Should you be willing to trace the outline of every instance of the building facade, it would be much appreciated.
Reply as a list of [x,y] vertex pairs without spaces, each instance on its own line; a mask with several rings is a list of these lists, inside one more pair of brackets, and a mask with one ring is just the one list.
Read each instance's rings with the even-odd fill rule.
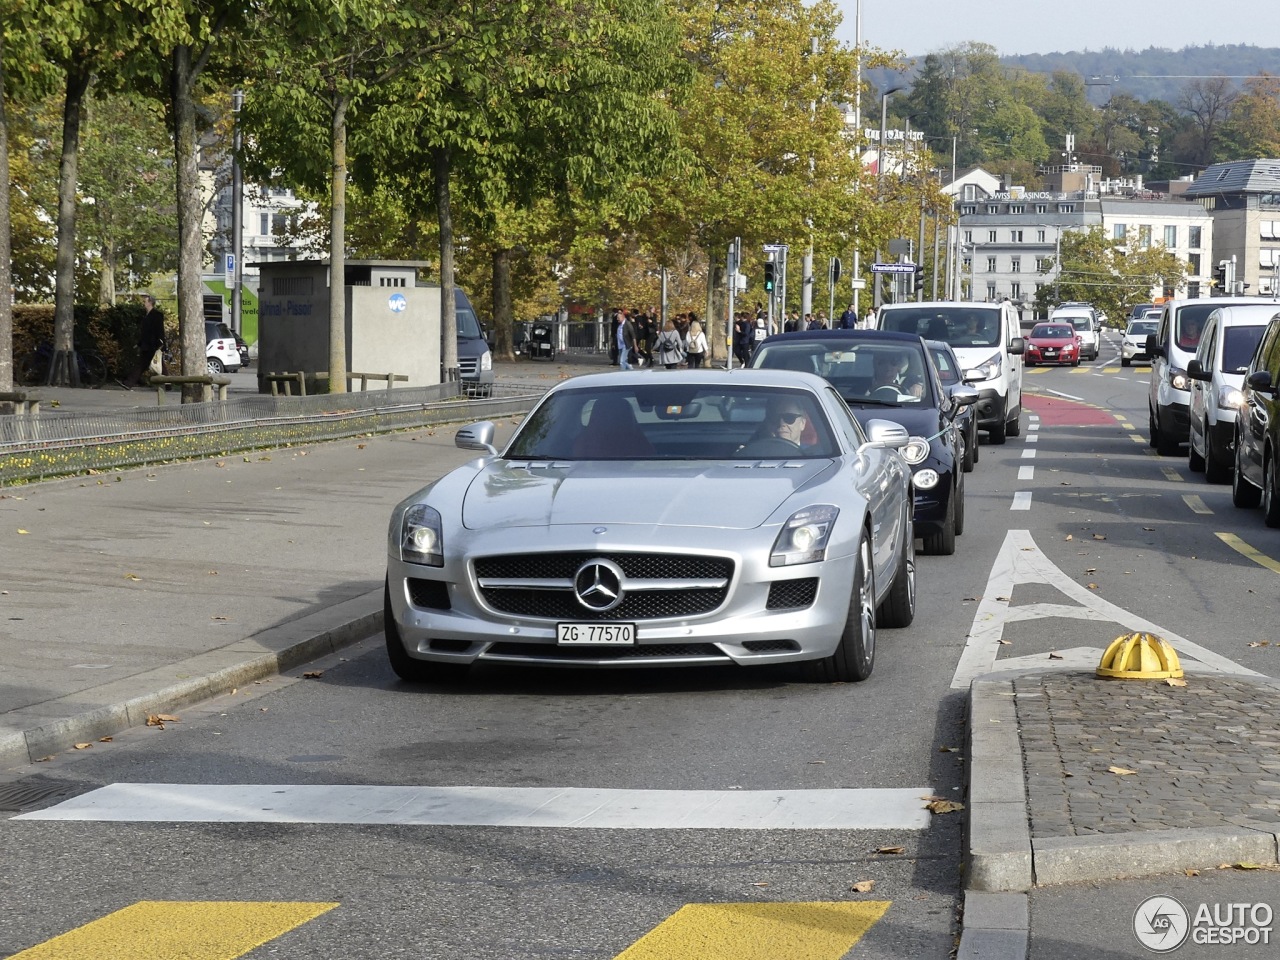
[[1236,291],[1218,291],[1225,293],[1256,294],[1275,297],[1280,294],[1280,159],[1256,159],[1216,164],[1209,167],[1185,190],[1185,196],[1200,203],[1214,224],[1210,271],[1224,261],[1234,264],[1233,274],[1238,286]]

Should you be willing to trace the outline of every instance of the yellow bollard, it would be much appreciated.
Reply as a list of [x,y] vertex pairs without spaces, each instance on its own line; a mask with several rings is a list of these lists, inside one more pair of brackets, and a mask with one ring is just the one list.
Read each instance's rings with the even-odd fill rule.
[[1117,679],[1157,679],[1180,678],[1184,675],[1176,652],[1168,642],[1154,634],[1136,632],[1119,637],[1111,643],[1103,654],[1096,672],[1099,677]]

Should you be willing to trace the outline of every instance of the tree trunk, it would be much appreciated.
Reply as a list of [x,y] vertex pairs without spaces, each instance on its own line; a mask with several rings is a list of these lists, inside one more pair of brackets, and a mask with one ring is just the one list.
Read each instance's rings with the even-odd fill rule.
[[334,94],[331,134],[332,169],[331,180],[329,325],[330,339],[329,364],[329,393],[347,393],[345,274],[345,184],[347,173],[347,139],[346,116],[350,100],[342,94]]
[[[726,343],[726,332],[732,325],[732,317],[725,323],[717,311],[716,296],[719,272],[710,252],[706,251],[708,260],[705,321],[703,331],[707,333],[710,352],[709,360],[722,359],[727,356]],[[728,298],[724,298],[724,308],[727,314]]]
[[92,78],[91,72],[80,64],[68,70],[65,89],[62,145],[59,171],[55,291],[54,355],[56,359],[53,384],[58,385],[78,385],[77,367],[74,361],[74,292],[76,198],[78,177],[78,150],[83,100]]
[[460,380],[457,345],[456,310],[454,287],[454,252],[449,183],[451,160],[448,147],[440,146],[432,149],[434,182],[439,225],[441,308],[441,353],[444,382],[456,382]]
[[116,302],[115,267],[117,256],[114,241],[106,238],[100,251],[100,257],[101,265],[99,279],[98,301],[100,305],[105,307],[114,306]]
[[12,286],[10,184],[4,62],[3,31],[0,31],[0,391],[7,392],[13,390],[12,319]]
[[[176,192],[179,244],[177,297],[182,376],[198,376],[207,374],[206,341],[204,330],[201,271],[203,206],[200,195],[195,108],[193,89],[196,73],[193,67],[190,47],[179,45],[173,51],[170,80],[170,90],[175,136]],[[183,386],[183,403],[202,400],[203,392],[198,384]]]
[[493,252],[493,302],[494,348],[495,356],[509,361],[514,359],[512,344],[513,318],[511,294],[511,248],[502,248]]

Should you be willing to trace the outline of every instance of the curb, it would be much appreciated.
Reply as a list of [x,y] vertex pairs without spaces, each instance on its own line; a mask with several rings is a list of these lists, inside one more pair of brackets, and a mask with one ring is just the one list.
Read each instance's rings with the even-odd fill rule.
[[987,676],[975,679],[970,688],[969,753],[968,890],[977,892],[1014,893],[1062,883],[1142,877],[1242,860],[1271,865],[1280,863],[1280,824],[1241,818],[1218,827],[1141,831],[1086,836],[1032,838],[1012,679]]
[[378,589],[265,630],[253,636],[157,669],[139,674],[0,716],[0,768],[26,764],[72,747],[75,743],[92,740],[144,724],[149,714],[171,711],[223,694],[256,680],[269,677],[357,642],[383,628],[383,588]]

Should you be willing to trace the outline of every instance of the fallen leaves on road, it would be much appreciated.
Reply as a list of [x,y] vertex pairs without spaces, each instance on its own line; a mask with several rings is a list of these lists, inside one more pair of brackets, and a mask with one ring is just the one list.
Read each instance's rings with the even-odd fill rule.
[[1188,868],[1183,871],[1186,876],[1191,877],[1195,877],[1200,875],[1200,871],[1196,869],[1192,868]]
[[1252,648],[1261,647],[1265,647],[1270,645],[1270,641],[1266,640],[1250,642],[1249,641],[1248,646]]
[[1170,677],[1166,679],[1167,685],[1174,687],[1187,687],[1188,683],[1185,679],[1181,678]]
[[98,742],[103,743],[108,743],[113,742],[113,736],[105,736],[100,738]]
[[964,810],[964,805],[960,802],[938,797],[927,797],[925,805],[926,809],[930,810],[933,814],[944,814]]
[[136,582],[141,582],[141,578],[135,574],[131,573],[126,573],[123,578]]
[[87,749],[92,747],[92,743],[86,742],[74,743],[74,748],[77,750],[82,750]]
[[357,444],[356,447],[357,449],[361,450],[365,449],[366,445],[366,444],[361,443],[363,444]]
[[165,723],[172,722],[181,722],[179,717],[167,714],[152,714],[147,716],[146,725],[164,729]]
[[876,854],[887,855],[895,855],[904,853],[904,847],[900,846],[887,846],[878,848],[874,851]]
[[1100,589],[1099,588],[1098,584],[1091,582],[1086,585],[1089,589],[1094,590]]
[[864,893],[869,893],[874,889],[875,881],[870,879],[854,882],[849,889],[853,892]]
[[819,759],[815,760],[808,761],[809,764],[826,764],[828,761]]
[[1097,541],[1104,541],[1108,538],[1103,534],[1093,533],[1092,538]]
[[757,882],[752,882],[751,886],[760,887],[768,887],[771,883],[763,881],[759,881]]
[[1054,652],[1050,652],[1048,656],[1052,660],[1063,660],[1063,655]]
[[324,671],[322,670],[315,670],[302,673],[303,678],[314,679],[322,678]]
[[1108,767],[1108,771],[1119,776],[1132,775],[1136,774],[1137,771],[1113,765]]
[[16,532],[20,535],[28,535],[29,531],[28,530],[19,528]]
[[1097,567],[1090,567],[1085,569],[1084,573],[1088,574],[1097,573]]
[[1007,640],[1003,638],[997,641],[998,645],[1011,645],[1013,641]]
[[47,762],[55,759],[54,755],[51,755],[38,758],[33,762]]
[[1064,537],[1065,541],[1070,541],[1074,540],[1073,535],[1069,534]]
[[952,746],[943,746],[939,748],[939,752],[943,753],[947,753],[958,752],[960,748]]

